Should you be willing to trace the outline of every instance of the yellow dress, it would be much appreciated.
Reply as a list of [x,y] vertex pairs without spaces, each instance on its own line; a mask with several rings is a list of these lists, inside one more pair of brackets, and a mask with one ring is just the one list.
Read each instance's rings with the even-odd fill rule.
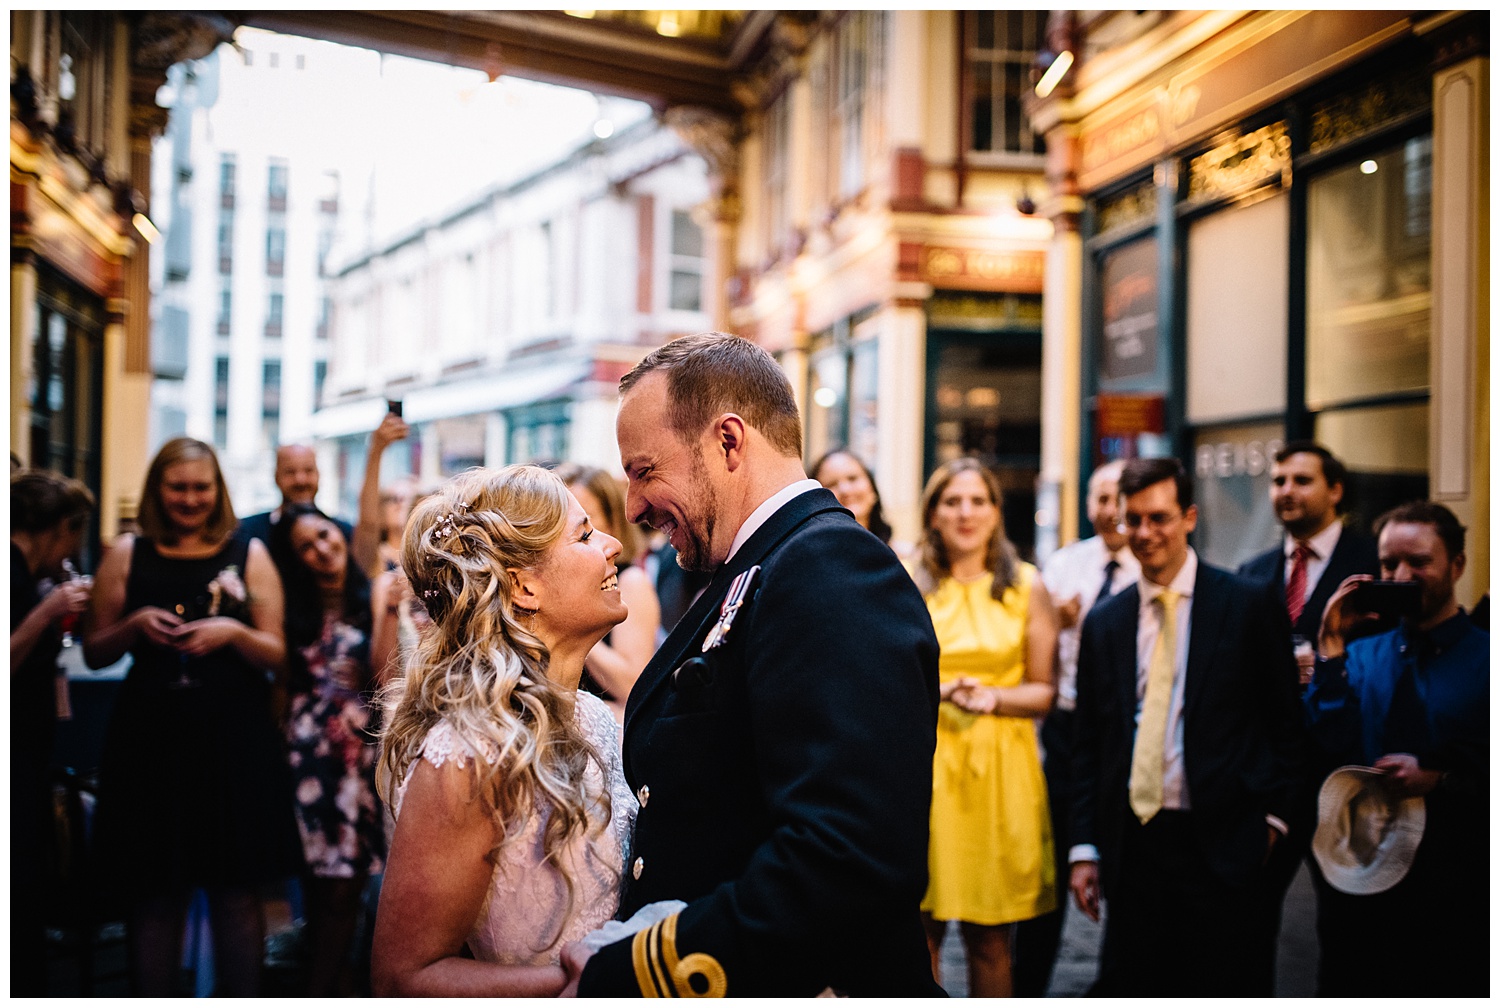
[[[936,919],[998,925],[1033,918],[1056,909],[1055,868],[1048,803],[1034,720],[1028,717],[975,715],[945,701],[939,707],[929,845],[929,886],[921,907]],[[941,648],[940,679],[945,682],[968,675],[986,686],[1014,686],[1022,683],[1025,664],[1026,618],[1036,568],[1024,563],[1018,567],[1017,581],[998,602],[991,597],[992,574],[966,584],[947,577],[926,600]]]

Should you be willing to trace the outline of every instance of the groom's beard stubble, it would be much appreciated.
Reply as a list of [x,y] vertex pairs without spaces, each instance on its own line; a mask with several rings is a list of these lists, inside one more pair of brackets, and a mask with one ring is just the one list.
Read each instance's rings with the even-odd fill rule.
[[691,477],[693,483],[702,488],[696,499],[698,506],[694,515],[684,513],[682,529],[685,547],[677,553],[677,562],[684,570],[712,573],[718,565],[713,561],[711,552],[716,528],[717,504],[716,490],[708,478],[708,469],[700,457],[694,456]]

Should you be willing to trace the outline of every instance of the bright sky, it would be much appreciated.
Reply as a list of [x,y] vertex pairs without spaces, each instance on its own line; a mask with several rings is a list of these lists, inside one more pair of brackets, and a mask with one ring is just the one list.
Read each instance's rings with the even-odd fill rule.
[[[651,113],[645,104],[512,77],[489,81],[483,72],[242,28],[235,33],[238,46],[263,53],[249,70],[229,46],[219,50],[226,74],[216,119],[238,106],[283,137],[298,136],[346,165],[341,202],[363,216],[370,177],[374,184],[373,239],[377,244],[464,202],[482,190],[520,178],[556,160],[594,137],[595,124],[607,119],[617,131]],[[266,52],[285,46],[307,54],[306,73],[266,75]],[[351,235],[365,230],[352,220],[341,230]],[[266,115],[268,106],[278,109],[274,118]],[[231,74],[241,83],[231,87]]]

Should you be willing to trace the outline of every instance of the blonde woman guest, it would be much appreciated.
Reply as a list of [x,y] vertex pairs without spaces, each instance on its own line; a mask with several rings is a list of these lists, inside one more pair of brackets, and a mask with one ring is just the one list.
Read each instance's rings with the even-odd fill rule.
[[1034,567],[1019,560],[1001,525],[1001,489],[995,476],[975,459],[962,457],[938,468],[929,480],[921,502],[925,535],[912,573],[927,602],[940,645],[940,697],[929,848],[929,887],[922,906],[935,976],[940,977],[939,950],[949,921],[959,921],[968,960],[970,996],[1010,996],[1014,923],[1050,912],[1056,905],[1055,867],[1046,792],[1033,719],[1046,715],[1053,700],[1052,666],[1058,628],[1052,602]]
[[631,689],[655,651],[661,622],[661,606],[651,578],[638,563],[644,552],[644,538],[639,529],[625,518],[625,502],[618,480],[602,469],[566,463],[554,470],[590,516],[596,526],[621,542],[619,588],[630,615],[589,652],[581,687],[603,698],[609,704],[617,722],[623,724],[625,705]]
[[134,659],[116,700],[102,757],[95,835],[101,878],[126,904],[134,994],[170,997],[177,987],[187,906],[195,888],[208,895],[219,994],[253,996],[260,988],[265,928],[260,891],[264,884],[297,875],[302,853],[292,810],[290,778],[275,721],[270,671],[282,672],[285,654],[281,581],[263,543],[232,536],[237,523],[213,448],[192,438],[167,441],[148,468],[138,518],[141,534],[120,536],[97,570],[84,655],[90,668],[102,668],[129,652]]
[[381,777],[397,819],[375,925],[372,977],[377,996],[554,996],[569,980],[559,962],[561,948],[614,917],[624,856],[636,807],[621,770],[617,727],[605,703],[577,688],[590,650],[628,615],[618,585],[619,541],[598,529],[555,474],[532,465],[466,472],[416,506],[403,539],[403,568],[432,620],[397,684],[382,741]]

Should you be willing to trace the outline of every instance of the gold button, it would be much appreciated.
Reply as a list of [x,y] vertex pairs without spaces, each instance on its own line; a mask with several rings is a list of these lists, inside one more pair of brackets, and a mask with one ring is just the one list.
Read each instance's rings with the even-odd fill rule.
[[632,868],[632,872],[633,878],[638,880],[643,872],[644,864],[644,859],[641,857],[637,857],[634,862]]
[[647,805],[650,795],[650,789],[648,785],[642,785],[638,791],[637,796],[639,805],[643,808]]

